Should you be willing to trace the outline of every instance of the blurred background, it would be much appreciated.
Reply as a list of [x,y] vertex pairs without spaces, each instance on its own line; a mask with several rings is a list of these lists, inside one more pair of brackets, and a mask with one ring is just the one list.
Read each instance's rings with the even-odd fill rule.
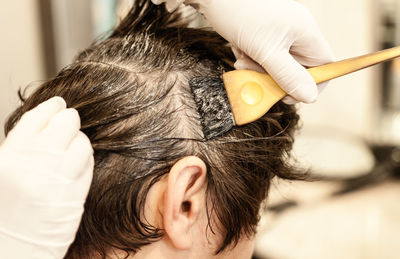
[[[260,224],[254,258],[308,258],[400,258],[397,251],[400,244],[400,203],[400,59],[332,81],[315,104],[299,105],[302,118],[302,128],[297,137],[292,163],[309,170],[312,175],[318,177],[320,181],[310,183],[286,182],[275,181]],[[16,1],[4,1],[0,10],[0,94],[0,128],[8,116],[18,104],[17,91],[29,85],[37,85],[43,80],[52,76],[71,61],[78,51],[86,47],[94,40],[106,35],[128,8],[130,0],[20,0]],[[309,0],[298,0],[312,12],[325,36],[330,43],[338,59],[361,55],[400,44],[400,0],[337,0],[333,1]],[[0,130],[0,142],[5,134]]]

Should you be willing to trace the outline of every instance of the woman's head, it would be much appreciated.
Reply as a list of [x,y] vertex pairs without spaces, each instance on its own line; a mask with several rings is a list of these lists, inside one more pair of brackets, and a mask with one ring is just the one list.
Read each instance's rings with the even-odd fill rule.
[[[95,151],[95,166],[94,177],[79,230],[67,257],[84,258],[94,254],[103,255],[114,249],[135,252],[174,233],[180,233],[168,219],[174,220],[169,213],[181,213],[188,218],[203,209],[206,213],[205,232],[207,236],[219,236],[214,252],[219,253],[232,248],[240,239],[252,236],[255,232],[261,204],[267,195],[271,178],[275,176],[288,179],[299,179],[304,176],[295,174],[285,161],[293,143],[293,133],[299,117],[292,106],[278,103],[261,119],[243,127],[236,127],[224,135],[210,140],[204,140],[198,112],[189,88],[189,79],[199,76],[219,76],[230,69],[234,58],[225,41],[212,31],[188,28],[179,14],[168,14],[164,7],[151,5],[150,1],[139,0],[109,38],[82,51],[72,64],[65,68],[55,77],[42,84],[11,117],[6,126],[6,133],[10,130],[23,113],[52,96],[62,96],[70,107],[78,109],[81,118],[82,130],[88,135]],[[180,205],[177,211],[167,211],[169,205],[175,208],[174,202]],[[196,201],[204,193],[204,208]],[[150,215],[148,211],[152,211],[159,216]],[[185,224],[178,221],[180,227]]]

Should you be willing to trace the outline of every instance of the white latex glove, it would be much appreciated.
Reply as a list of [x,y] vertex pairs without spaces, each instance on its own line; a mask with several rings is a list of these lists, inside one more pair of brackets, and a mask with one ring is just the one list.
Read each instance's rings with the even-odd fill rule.
[[171,12],[177,9],[181,4],[185,2],[185,0],[152,0],[153,3],[157,5],[161,4],[165,2],[166,4],[166,9],[170,12]]
[[184,2],[198,9],[206,18],[216,31],[234,46],[234,51],[237,58],[235,69],[250,69],[260,71],[266,70],[280,86],[284,90],[290,95],[283,100],[289,103],[294,103],[298,101],[309,103],[316,101],[318,94],[322,87],[317,87],[313,79],[303,66],[308,67],[317,66],[334,61],[334,56],[328,44],[322,35],[314,19],[308,10],[300,4],[292,0],[168,0],[151,0],[157,4],[163,2],[167,3],[168,10],[172,10]]
[[0,147],[0,258],[14,259],[46,259],[50,258],[59,259],[63,258],[77,231],[84,208],[83,207],[91,182],[94,164],[92,147],[88,138],[80,130],[80,117],[75,109],[66,109],[65,101],[59,97],[54,97],[23,115],[21,119]]

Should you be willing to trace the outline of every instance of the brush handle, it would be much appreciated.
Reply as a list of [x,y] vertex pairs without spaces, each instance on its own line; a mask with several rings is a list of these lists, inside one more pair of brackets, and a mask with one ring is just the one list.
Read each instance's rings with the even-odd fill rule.
[[333,79],[356,71],[378,64],[395,58],[400,57],[400,46],[389,49],[384,50],[374,53],[340,61],[331,63],[317,67],[309,68],[308,71],[313,77],[317,84],[325,82]]
[[[270,75],[248,70],[235,70],[222,74],[223,81],[235,121],[236,125],[243,125],[254,121],[265,115],[273,105],[288,94],[280,88]],[[314,79],[317,84],[325,82],[333,79],[362,69],[400,56],[400,46],[375,53],[331,63],[324,65],[307,69]]]

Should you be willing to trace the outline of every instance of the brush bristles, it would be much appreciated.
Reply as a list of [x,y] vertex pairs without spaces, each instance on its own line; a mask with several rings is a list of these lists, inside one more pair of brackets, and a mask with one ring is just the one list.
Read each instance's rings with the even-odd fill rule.
[[190,80],[189,84],[201,118],[201,123],[203,128],[203,132],[206,139],[211,139],[227,132],[235,125],[234,119],[228,98],[224,86],[222,79],[218,77],[195,77]]

